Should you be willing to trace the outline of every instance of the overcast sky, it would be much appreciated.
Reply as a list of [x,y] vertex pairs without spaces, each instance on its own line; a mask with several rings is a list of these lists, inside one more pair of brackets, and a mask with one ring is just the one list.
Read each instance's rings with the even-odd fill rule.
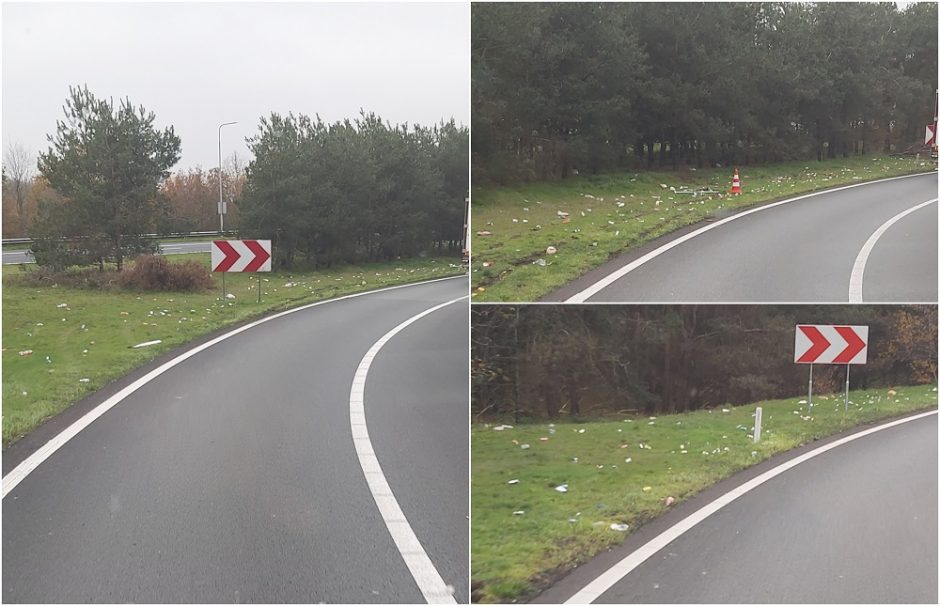
[[154,112],[160,127],[172,125],[182,141],[181,159],[174,170],[218,165],[218,124],[238,120],[239,124],[222,129],[222,155],[227,158],[234,150],[247,162],[250,156],[244,139],[256,132],[260,116],[291,111],[334,121],[358,115],[360,107],[394,123],[429,124],[453,118],[462,125],[469,125],[469,3],[395,4],[208,3],[40,4],[3,2],[2,11],[2,138],[4,150],[13,142],[28,148],[35,155],[49,146],[45,136],[54,131],[70,86],[85,84],[99,97],[125,98]]

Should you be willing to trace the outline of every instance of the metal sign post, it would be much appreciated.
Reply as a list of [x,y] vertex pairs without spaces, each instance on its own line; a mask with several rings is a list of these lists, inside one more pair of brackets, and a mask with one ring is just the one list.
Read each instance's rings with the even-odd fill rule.
[[808,408],[811,414],[812,404],[812,376],[814,364],[846,364],[845,400],[844,406],[846,411],[848,406],[849,376],[849,367],[853,364],[867,364],[869,326],[827,325],[797,325],[795,335],[794,362],[798,364],[810,364],[808,391]]
[[813,364],[809,364],[809,373],[808,396],[808,415],[811,415],[812,403],[812,397],[813,375]]
[[[225,287],[225,273],[232,272],[272,272],[271,254],[272,248],[270,240],[217,240],[212,242],[210,250],[212,271],[222,273],[223,279],[223,304],[226,298]],[[258,276],[258,302],[261,303],[261,280]]]
[[844,411],[847,412],[848,407],[849,387],[850,365],[846,363],[846,371],[845,390]]
[[221,142],[221,131],[224,126],[237,124],[237,121],[221,123],[218,128],[218,143],[219,165],[219,171],[218,175],[219,179],[219,198],[218,211],[220,223],[220,236],[224,235],[224,216],[227,211],[227,206],[223,198],[222,167]]

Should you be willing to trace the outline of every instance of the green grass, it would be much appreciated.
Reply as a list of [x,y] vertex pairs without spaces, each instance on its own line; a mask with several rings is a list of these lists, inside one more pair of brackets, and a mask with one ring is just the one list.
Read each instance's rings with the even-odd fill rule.
[[[676,193],[671,189],[710,187],[719,192],[729,191],[732,172],[730,168],[656,172],[616,173],[510,187],[479,187],[472,190],[472,275],[474,301],[534,301],[567,283],[588,270],[601,265],[616,254],[705,219],[722,218],[737,209],[824,188],[934,169],[934,163],[912,158],[854,157],[820,162],[805,161],[743,168],[740,172],[744,194],[739,196],[698,196]],[[565,224],[557,212],[569,213],[569,222]],[[546,254],[549,245],[557,248],[557,254]],[[491,235],[476,235],[487,230]]]
[[[226,275],[226,291],[236,296],[222,303],[220,287],[206,293],[144,293],[118,289],[94,290],[53,286],[35,287],[23,283],[23,273],[35,271],[35,266],[4,266],[2,281],[3,442],[5,446],[78,400],[141,365],[174,348],[226,326],[305,303],[388,286],[464,273],[457,260],[446,258],[431,258],[317,271]],[[209,267],[209,254],[168,256],[171,261],[197,260]],[[140,349],[130,349],[135,344],[158,339],[163,343]],[[256,276],[262,278],[262,303],[258,305]],[[18,354],[32,349],[32,355]]]
[[[680,502],[720,480],[773,455],[863,423],[937,405],[937,390],[935,386],[899,387],[893,396],[885,389],[851,392],[848,413],[844,413],[841,395],[816,397],[811,417],[798,398],[659,417],[620,417],[610,421],[526,424],[496,432],[496,424],[477,424],[471,429],[472,476],[472,530],[471,565],[475,602],[509,602],[546,587],[554,577],[584,562],[606,548],[619,543],[638,526],[668,509],[663,500],[670,496]],[[762,442],[755,445],[751,438],[755,406],[763,406]],[[630,525],[627,533],[610,529],[614,523]],[[568,483],[568,493],[558,493],[554,487]]]

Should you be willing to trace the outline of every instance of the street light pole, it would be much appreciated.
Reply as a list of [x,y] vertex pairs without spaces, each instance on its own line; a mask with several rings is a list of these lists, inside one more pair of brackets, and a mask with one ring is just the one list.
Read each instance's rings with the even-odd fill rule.
[[228,122],[220,124],[218,130],[218,142],[219,164],[219,204],[218,209],[220,220],[220,238],[224,231],[224,208],[222,182],[222,166],[221,143],[221,131],[223,126],[237,124],[237,120],[236,122]]

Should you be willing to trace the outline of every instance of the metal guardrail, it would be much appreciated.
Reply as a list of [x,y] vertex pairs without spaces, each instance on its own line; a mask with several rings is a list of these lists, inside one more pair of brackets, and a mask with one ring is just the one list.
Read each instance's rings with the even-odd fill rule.
[[[160,234],[142,234],[145,236],[166,239],[179,239],[191,237],[212,236],[223,236],[229,232],[210,231],[206,232],[194,232],[182,233]],[[30,244],[33,240],[30,238],[7,238],[2,240],[2,245]]]

